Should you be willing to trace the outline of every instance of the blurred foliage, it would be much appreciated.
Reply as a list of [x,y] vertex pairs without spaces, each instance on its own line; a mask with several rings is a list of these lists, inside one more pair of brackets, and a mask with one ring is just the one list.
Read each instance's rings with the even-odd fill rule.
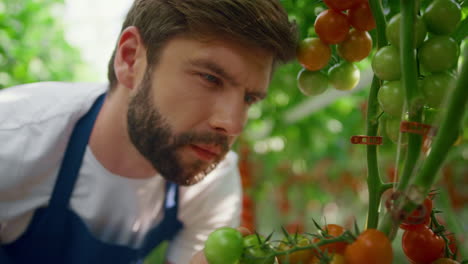
[[64,37],[64,27],[60,20],[60,16],[63,12],[63,0],[9,0],[5,1],[0,1],[0,89],[18,84],[41,81],[71,81],[80,62],[80,58],[78,50],[69,45]]

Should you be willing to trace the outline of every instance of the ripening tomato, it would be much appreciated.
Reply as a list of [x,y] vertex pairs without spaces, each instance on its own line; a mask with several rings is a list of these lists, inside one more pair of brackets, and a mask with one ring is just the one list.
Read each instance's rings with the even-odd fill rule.
[[[333,255],[329,256],[330,258],[329,262],[326,263],[330,264],[346,264],[346,262],[344,256],[339,254],[331,254]],[[320,264],[325,263],[322,261],[321,263],[321,261],[318,257],[314,257],[308,264]]]
[[344,256],[347,264],[391,264],[393,260],[393,253],[391,243],[385,234],[375,229],[367,229],[358,236],[357,239],[346,248]]
[[402,247],[404,252],[408,259],[417,264],[430,263],[442,257],[444,249],[445,243],[442,237],[435,234],[429,227],[425,226],[421,226],[414,230],[406,230],[403,235],[402,240]]
[[445,71],[445,72],[436,73],[426,76],[422,83],[421,89],[424,95],[425,101],[426,99],[426,104],[430,107],[439,107],[447,96],[447,95],[451,93],[455,87],[456,83],[456,79],[454,75],[449,72]]
[[435,34],[448,35],[455,31],[460,21],[462,16],[462,12],[460,6],[456,1],[448,0],[433,0],[429,5],[424,11],[423,18],[426,24],[429,31]]
[[[348,245],[348,243],[344,242],[334,242],[336,243],[332,243],[324,245],[319,247],[322,252],[327,252],[325,253],[330,254],[337,253],[343,255],[345,250]],[[323,230],[322,235],[327,239],[337,237],[341,235],[345,232],[345,230],[342,226],[334,224],[327,224],[327,225],[323,227]],[[320,241],[321,239],[319,238],[315,238],[313,242],[316,243]]]
[[331,50],[329,46],[321,41],[319,38],[306,38],[300,42],[298,47],[297,54],[297,58],[300,64],[305,68],[311,71],[315,71],[319,70],[323,68],[328,64],[331,57]]
[[347,10],[349,9],[360,2],[363,2],[360,0],[323,0],[323,1],[329,8],[334,10],[341,11]]
[[273,264],[275,260],[273,253],[273,249],[267,244],[265,244],[265,239],[262,235],[252,234],[244,237],[243,242],[244,249],[240,263],[241,264]]
[[425,70],[432,72],[438,72],[442,71],[449,70],[455,67],[457,63],[459,54],[459,46],[455,40],[448,36],[434,36],[425,41],[421,47],[418,55],[421,63]]
[[[308,263],[313,258],[314,254],[312,249],[307,249],[303,250],[295,251],[289,254],[283,255],[278,255],[277,258],[279,264],[301,264]],[[289,239],[293,239],[292,243],[285,237],[278,247],[278,251],[285,251],[290,249],[294,247],[294,245],[301,247],[305,246],[310,245],[311,241],[302,235],[298,234],[296,235],[291,235]]]
[[[396,47],[400,47],[400,36],[401,14],[399,13],[391,18],[387,25],[386,30],[386,35],[389,42]],[[415,49],[421,46],[426,38],[427,32],[426,26],[421,17],[417,16],[415,22]]]
[[351,25],[352,26],[358,30],[363,31],[369,31],[375,28],[376,28],[376,24],[368,2],[364,2],[351,8],[348,12],[349,21]]
[[372,49],[372,39],[370,35],[365,31],[359,31],[355,29],[351,29],[348,34],[346,38],[343,42],[339,43],[337,49],[338,54],[344,59],[350,62],[357,62],[362,60],[367,57],[370,53]]
[[329,44],[336,44],[344,41],[348,33],[350,25],[349,24],[347,15],[337,11],[330,9],[328,9],[321,12],[317,17],[314,24],[315,32],[324,43]]
[[330,68],[328,74],[330,83],[335,89],[345,91],[351,90],[356,87],[359,82],[360,78],[360,72],[358,68],[352,63],[343,61]]
[[405,93],[401,84],[401,81],[393,81],[385,82],[381,87],[378,92],[377,98],[380,105],[384,112],[391,116],[400,118],[403,110],[404,103]]
[[404,219],[400,225],[400,228],[406,230],[413,230],[418,228],[422,226],[426,226],[430,223],[431,217],[431,213],[433,208],[433,204],[431,199],[427,197],[423,202],[423,204],[419,206],[405,219]]
[[302,69],[298,74],[297,81],[299,89],[304,95],[311,96],[319,95],[320,94],[327,90],[330,85],[329,84],[328,76],[320,71],[310,71],[306,69]]
[[238,263],[241,258],[243,251],[243,238],[241,233],[237,230],[233,228],[229,227],[221,227],[212,232],[208,237],[205,243],[204,254],[206,258],[210,264],[234,264]]
[[397,48],[393,46],[385,46],[377,51],[372,60],[372,68],[375,74],[379,79],[384,80],[390,81],[395,80],[399,80],[401,77],[401,72],[400,57],[399,52]]

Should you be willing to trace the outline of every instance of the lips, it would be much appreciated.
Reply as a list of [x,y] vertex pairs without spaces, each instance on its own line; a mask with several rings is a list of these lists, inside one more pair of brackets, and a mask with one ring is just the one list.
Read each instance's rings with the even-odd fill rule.
[[191,147],[200,159],[207,161],[212,161],[217,158],[220,154],[221,153],[221,149],[218,147],[211,145],[191,145]]

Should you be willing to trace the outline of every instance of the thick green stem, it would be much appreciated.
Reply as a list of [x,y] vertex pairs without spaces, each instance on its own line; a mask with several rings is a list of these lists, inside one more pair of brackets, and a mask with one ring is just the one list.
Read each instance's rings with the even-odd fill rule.
[[[366,228],[377,228],[379,212],[378,212],[380,201],[382,182],[379,173],[378,166],[377,147],[372,145],[367,145],[367,164],[368,172],[367,183],[369,194],[369,203]],[[378,120],[379,112],[379,107],[377,99],[377,95],[380,88],[380,80],[374,75],[368,100],[367,117],[367,128],[366,135],[371,136],[376,136],[377,134],[379,124]],[[372,11],[377,27],[376,29],[377,33],[377,48],[381,48],[387,44],[385,33],[386,23],[381,4],[379,0],[371,0],[370,3]]]
[[[373,145],[367,145],[367,169],[368,171],[367,184],[369,196],[369,204],[366,224],[366,228],[377,228],[379,215],[378,211],[380,202],[380,190],[382,183],[379,172],[377,151],[377,147]],[[377,119],[379,107],[377,100],[377,94],[380,87],[380,82],[377,77],[374,76],[372,83],[368,101],[367,120],[367,130],[366,134],[370,136],[376,136],[379,124]]]
[[[402,75],[401,81],[405,94],[405,100],[407,108],[409,121],[420,123],[421,121],[423,105],[422,100],[417,84],[417,68],[414,32],[417,30],[415,28],[416,14],[415,10],[416,6],[416,1],[401,0],[401,17],[402,19],[400,29],[400,49],[401,69]],[[398,190],[404,190],[412,177],[415,165],[419,158],[421,151],[421,147],[422,139],[421,135],[415,134],[408,134],[408,148],[405,160],[405,163]]]

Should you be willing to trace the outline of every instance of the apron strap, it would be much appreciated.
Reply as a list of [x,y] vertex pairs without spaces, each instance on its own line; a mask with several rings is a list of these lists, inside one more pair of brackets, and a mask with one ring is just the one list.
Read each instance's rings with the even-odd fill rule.
[[84,154],[94,123],[103,103],[106,94],[101,94],[96,100],[91,108],[77,123],[72,133],[60,167],[54,189],[50,201],[49,206],[52,210],[68,208],[71,195],[80,170]]

